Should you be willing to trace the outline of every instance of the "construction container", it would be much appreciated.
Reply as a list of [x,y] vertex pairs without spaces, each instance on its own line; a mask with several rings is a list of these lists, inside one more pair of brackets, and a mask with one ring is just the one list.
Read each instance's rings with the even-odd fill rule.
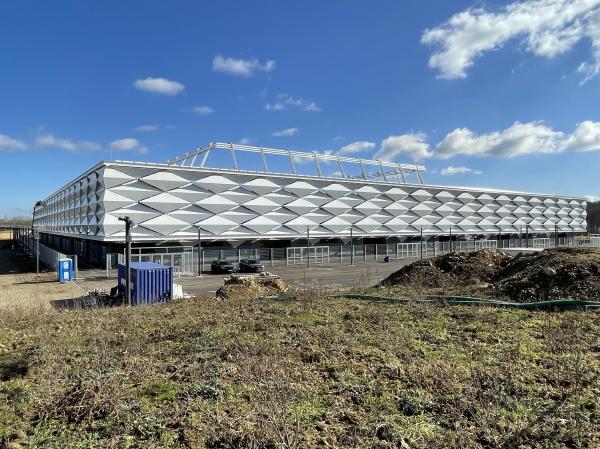
[[[168,266],[149,262],[135,262],[130,264],[131,278],[131,305],[133,306],[150,304],[170,301],[173,296],[173,268]],[[126,287],[126,266],[120,263],[118,267],[119,289],[119,293],[125,297]]]
[[64,283],[72,281],[73,277],[73,264],[72,259],[66,258],[61,258],[63,259],[58,259],[57,264],[57,278],[59,282]]

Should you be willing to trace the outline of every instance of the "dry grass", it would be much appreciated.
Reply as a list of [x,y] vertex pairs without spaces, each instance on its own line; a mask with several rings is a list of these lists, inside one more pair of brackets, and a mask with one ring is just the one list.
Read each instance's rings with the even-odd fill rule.
[[162,306],[128,309],[84,310],[25,316],[2,322],[0,330],[0,447],[63,448],[444,448],[543,448],[598,447],[600,443],[600,326],[597,313],[547,313],[459,307],[444,308],[312,298],[298,301],[184,301]]

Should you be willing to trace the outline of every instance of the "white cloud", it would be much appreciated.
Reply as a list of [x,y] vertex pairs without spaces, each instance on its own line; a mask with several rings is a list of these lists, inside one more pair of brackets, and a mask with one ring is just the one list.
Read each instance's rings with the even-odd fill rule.
[[444,176],[451,176],[459,174],[481,174],[481,171],[467,167],[461,166],[456,167],[452,166],[448,166],[448,167],[442,169],[441,171],[441,175]]
[[7,135],[0,134],[0,150],[25,150],[27,147],[25,143],[19,140],[13,138]]
[[600,201],[600,196],[594,195],[585,195],[584,198],[589,202],[595,202]]
[[151,92],[164,95],[176,95],[184,90],[185,86],[181,83],[163,78],[156,78],[148,77],[148,78],[136,80],[134,83],[134,87],[139,90]]
[[226,73],[226,74],[245,77],[249,77],[260,71],[265,72],[272,72],[275,68],[275,61],[269,60],[262,64],[258,59],[237,59],[229,57],[223,57],[222,55],[218,55],[213,60],[212,69],[216,72]]
[[299,133],[301,131],[297,128],[286,128],[288,129],[284,129],[272,133],[272,136],[279,137],[290,137],[295,135]]
[[114,151],[135,151],[141,154],[146,154],[148,151],[148,149],[140,143],[137,139],[133,138],[124,138],[113,141],[109,144],[109,148]]
[[600,122],[584,121],[577,125],[577,127],[573,134],[566,139],[565,144],[566,149],[571,149],[579,151],[595,151],[600,150]]
[[252,139],[247,137],[243,137],[245,138],[241,138],[238,143],[242,145],[249,145],[252,141]]
[[94,142],[86,141],[76,141],[66,138],[58,138],[51,134],[37,136],[34,141],[34,145],[40,147],[47,147],[63,149],[71,152],[84,151],[98,151],[102,149],[101,145]]
[[538,154],[559,153],[567,151],[600,151],[600,122],[585,121],[577,125],[572,135],[556,131],[540,122],[520,123],[516,122],[510,127],[504,130],[477,135],[470,130],[465,128],[456,129],[448,134],[436,147],[435,156],[442,159],[447,159],[456,155],[483,156],[496,156],[513,157],[530,154]]
[[343,154],[351,154],[356,153],[373,150],[376,145],[374,142],[364,141],[357,141],[344,146],[338,150],[338,154],[342,155]]
[[151,132],[155,131],[159,129],[159,126],[155,125],[142,125],[135,128],[134,129],[135,131],[140,132]]
[[427,136],[422,133],[413,133],[394,136],[390,136],[382,141],[380,148],[374,156],[375,159],[378,159],[390,161],[401,155],[409,155],[413,160],[418,161],[431,157],[433,154],[428,143],[426,142]]
[[442,25],[425,31],[421,39],[422,43],[432,45],[435,49],[429,60],[429,67],[439,70],[441,78],[465,78],[467,69],[483,54],[500,48],[506,43],[514,39],[520,39],[524,50],[540,57],[551,58],[566,52],[573,48],[580,41],[586,39],[590,41],[592,54],[591,59],[580,64],[578,71],[583,74],[586,80],[600,72],[600,0],[525,0],[511,3],[496,12],[492,12],[483,8],[471,8],[454,15]]
[[301,98],[294,98],[287,94],[279,94],[275,102],[265,104],[265,109],[268,111],[280,111],[285,110],[291,108],[299,109],[304,111],[313,112],[321,112],[322,108],[314,101]]
[[192,109],[192,111],[198,114],[203,115],[209,115],[215,112],[215,110],[208,106],[205,105],[201,106],[197,106]]

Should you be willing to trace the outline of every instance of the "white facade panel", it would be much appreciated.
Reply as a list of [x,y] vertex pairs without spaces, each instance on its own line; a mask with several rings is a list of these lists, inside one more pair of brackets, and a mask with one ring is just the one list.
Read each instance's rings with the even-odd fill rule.
[[451,227],[455,234],[518,233],[528,225],[531,232],[552,232],[556,224],[561,232],[586,232],[586,199],[483,189],[422,185],[401,185],[376,181],[262,173],[138,163],[106,162],[98,165],[45,200],[43,205],[36,210],[36,225],[44,232],[108,241],[123,241],[122,225],[117,216],[130,215],[136,224],[132,234],[136,241],[180,241],[197,235],[198,227],[205,239],[291,239],[304,237],[309,226],[312,235],[323,237],[349,236],[351,225],[356,236],[398,236],[413,235],[421,230],[427,235],[447,233]]

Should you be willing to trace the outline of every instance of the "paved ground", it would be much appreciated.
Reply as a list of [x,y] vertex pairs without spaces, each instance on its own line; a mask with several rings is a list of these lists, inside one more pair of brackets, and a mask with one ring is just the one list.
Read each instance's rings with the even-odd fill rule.
[[[411,261],[401,260],[393,260],[388,263],[371,261],[359,261],[353,266],[346,264],[326,264],[312,265],[309,269],[305,266],[267,266],[266,270],[271,273],[279,275],[283,280],[292,285],[320,288],[325,287],[335,289],[372,286],[388,275]],[[175,281],[182,285],[184,290],[196,296],[214,295],[215,291],[223,285],[224,275],[203,274],[202,277],[180,277]],[[83,270],[79,272],[81,279],[77,281],[78,285],[85,290],[101,287],[108,291],[117,284],[116,278],[107,279],[104,270]]]
[[59,302],[81,296],[82,292],[76,284],[62,284],[55,281],[55,272],[43,272],[38,275],[34,274],[34,267],[32,259],[26,255],[21,249],[12,249],[10,241],[0,239],[0,312],[17,311],[21,309],[33,310],[48,310]]
[[[34,275],[33,261],[19,249],[12,249],[6,235],[0,235],[0,308],[30,305],[45,308],[51,307],[52,302],[79,297],[85,291],[103,287],[107,291],[118,284],[116,278],[107,279],[105,270],[79,270],[80,279],[74,283],[62,284],[55,281],[55,272],[50,272]],[[372,286],[410,261],[393,260],[388,263],[380,261],[365,261],[358,259],[355,265],[335,263],[312,265],[309,269],[305,266],[267,266],[266,270],[279,276],[289,284],[300,287],[338,289]],[[185,277],[177,278],[176,282],[182,285],[185,291],[197,296],[214,295],[216,290],[223,285],[224,275],[213,275],[207,273],[200,277]]]

